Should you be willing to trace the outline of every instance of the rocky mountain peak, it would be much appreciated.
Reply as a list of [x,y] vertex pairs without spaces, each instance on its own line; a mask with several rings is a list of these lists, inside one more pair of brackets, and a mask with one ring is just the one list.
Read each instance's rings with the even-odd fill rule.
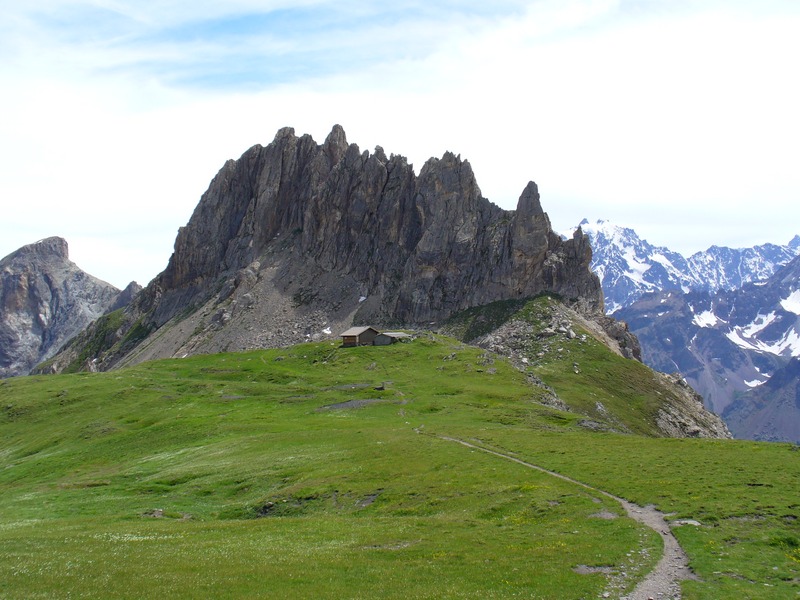
[[68,340],[83,329],[92,321],[114,307],[122,307],[138,289],[138,284],[131,284],[123,295],[113,286],[85,273],[69,260],[68,244],[62,237],[50,237],[20,248],[0,261],[0,378],[27,374],[35,365],[51,356]]
[[282,139],[290,139],[295,138],[295,131],[293,127],[283,127],[278,130],[274,138],[274,143]]
[[[292,128],[282,128],[268,146],[254,145],[237,160],[226,163],[204,193],[188,224],[180,229],[168,267],[137,298],[129,312],[131,322],[138,320],[154,331],[180,317],[182,325],[159,333],[159,342],[143,341],[148,350],[137,349],[136,360],[194,352],[287,345],[355,324],[417,325],[438,322],[459,310],[501,299],[531,297],[547,290],[582,304],[586,311],[602,311],[603,299],[599,281],[590,271],[591,250],[586,236],[579,234],[566,241],[553,233],[533,181],[524,188],[517,211],[505,211],[483,197],[470,163],[451,151],[425,162],[418,175],[402,155],[387,155],[379,146],[373,155],[348,142],[343,128],[336,124],[321,145],[307,135],[297,136]],[[107,365],[124,357],[109,357]]]
[[349,146],[347,141],[345,132],[341,125],[336,124],[327,137],[323,145],[323,151],[328,158],[331,164],[337,164],[343,157]]
[[533,181],[529,181],[522,193],[518,201],[517,210],[517,215],[534,216],[544,214],[540,201],[540,197],[538,187]]
[[68,260],[69,256],[68,242],[61,237],[53,236],[38,241],[32,244],[25,245],[7,257],[9,259],[15,256],[22,257],[34,256],[44,259]]

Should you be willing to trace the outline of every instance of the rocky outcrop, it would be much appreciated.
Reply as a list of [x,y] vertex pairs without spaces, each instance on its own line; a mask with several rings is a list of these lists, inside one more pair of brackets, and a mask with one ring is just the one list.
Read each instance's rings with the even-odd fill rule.
[[291,128],[281,129],[269,145],[250,148],[240,159],[228,161],[214,178],[187,225],[180,229],[167,268],[139,295],[128,312],[128,327],[137,323],[160,333],[146,340],[132,353],[107,352],[98,358],[102,369],[125,362],[195,353],[289,344],[335,334],[349,324],[426,324],[441,320],[459,310],[501,299],[529,297],[546,290],[583,303],[590,310],[602,311],[603,299],[599,281],[590,271],[591,249],[580,229],[566,241],[552,231],[534,182],[525,186],[516,211],[501,210],[482,196],[469,162],[450,152],[426,162],[418,175],[402,155],[388,155],[378,146],[373,154],[347,142],[343,129],[336,125],[321,145],[307,135],[297,137]]
[[655,372],[655,376],[665,388],[669,389],[672,397],[667,399],[659,408],[656,417],[656,424],[663,433],[670,437],[731,438],[731,433],[723,419],[704,407],[703,399],[686,381],[679,373],[667,374]]
[[21,248],[0,261],[0,378],[26,374],[37,364],[53,355],[61,346],[95,319],[113,308],[123,306],[139,289],[137,284],[132,284],[122,293],[113,286],[85,273],[69,260],[67,241],[58,237],[51,237]]
[[[281,129],[268,147],[254,146],[237,161],[229,161],[214,179],[187,226],[180,231],[167,269],[157,278],[154,287],[160,291],[152,312],[156,326],[165,323],[187,304],[199,300],[219,276],[229,277],[259,261],[259,268],[280,264],[285,291],[294,293],[304,284],[312,288],[319,274],[334,272],[352,279],[360,294],[371,300],[360,307],[356,321],[389,321],[416,323],[437,320],[466,307],[508,297],[529,296],[547,289],[572,298],[583,297],[599,308],[603,300],[597,280],[587,271],[592,251],[581,232],[566,242],[553,233],[533,182],[524,189],[516,212],[504,211],[483,198],[469,163],[450,153],[425,163],[418,177],[402,155],[387,156],[379,147],[373,155],[347,143],[343,129],[337,125],[321,146],[308,136],[296,137],[292,129]],[[326,290],[310,290],[322,299]]]

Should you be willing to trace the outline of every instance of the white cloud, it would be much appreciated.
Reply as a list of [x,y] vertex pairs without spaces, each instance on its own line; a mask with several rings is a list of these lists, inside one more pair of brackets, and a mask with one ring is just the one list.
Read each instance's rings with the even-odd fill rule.
[[[162,32],[205,20],[240,15],[266,8],[264,2],[194,3],[53,2],[36,5],[40,13],[75,19],[75,9],[102,8],[122,14],[124,23],[110,22],[93,38],[70,39],[31,19],[30,10],[13,6],[2,32],[0,73],[6,92],[0,101],[0,195],[4,208],[0,255],[47,235],[63,235],[70,243],[73,260],[89,272],[121,286],[133,277],[144,284],[166,265],[177,228],[184,224],[211,178],[227,159],[237,157],[254,143],[268,143],[278,128],[288,124],[321,142],[334,123],[342,123],[352,143],[406,155],[417,166],[449,149],[470,160],[485,196],[510,209],[530,178],[539,183],[543,204],[557,230],[565,230],[583,218],[607,218],[632,227],[652,242],[686,252],[713,244],[745,245],[763,241],[785,242],[796,232],[794,220],[775,216],[792,215],[800,190],[797,173],[800,91],[793,64],[800,51],[800,16],[791,3],[683,3],[674,11],[646,1],[502,2],[503,13],[491,15],[479,3],[456,11],[449,2],[394,5],[394,20],[365,12],[364,3],[306,2],[320,11],[335,11],[339,19],[361,6],[351,34],[323,29],[303,37],[250,35],[229,46],[225,36],[171,38]],[[297,2],[273,2],[271,8],[297,8]],[[254,88],[253,81],[265,73],[272,79]]]

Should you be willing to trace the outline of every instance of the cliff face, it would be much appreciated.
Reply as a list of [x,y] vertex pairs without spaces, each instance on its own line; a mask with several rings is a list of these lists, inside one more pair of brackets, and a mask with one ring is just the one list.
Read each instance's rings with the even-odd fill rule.
[[[572,240],[564,241],[552,232],[547,215],[542,211],[535,183],[527,184],[516,211],[504,211],[482,197],[469,163],[450,153],[426,163],[418,176],[402,156],[387,157],[379,147],[373,155],[346,141],[344,131],[337,125],[321,146],[308,136],[296,137],[292,129],[282,129],[268,147],[254,146],[237,161],[229,161],[214,179],[187,226],[180,230],[168,267],[154,282],[161,294],[153,306],[156,325],[162,325],[187,303],[205,295],[210,283],[260,261],[260,267],[281,263],[287,290],[313,284],[318,274],[334,272],[353,279],[360,295],[371,299],[360,308],[356,321],[378,320],[417,323],[437,320],[457,310],[493,300],[533,295],[546,289],[570,298],[583,298],[593,307],[602,309],[602,296],[598,281],[588,268],[591,252],[585,237],[579,231]],[[308,289],[308,295],[326,296],[324,290]]]
[[23,247],[0,261],[0,377],[25,375],[37,364],[53,355],[66,341],[85,328],[88,324],[137,291],[129,289],[122,293],[113,286],[85,273],[69,260],[67,242],[61,238],[51,237]]
[[552,231],[534,182],[525,186],[516,211],[505,211],[483,198],[469,163],[452,153],[427,161],[417,175],[403,156],[385,154],[379,146],[372,154],[348,143],[341,127],[335,126],[322,145],[307,135],[297,137],[291,127],[280,130],[270,145],[250,148],[240,159],[228,161],[214,178],[186,226],[179,231],[167,268],[139,295],[127,315],[130,326],[135,321],[148,330],[159,329],[157,343],[152,336],[128,357],[112,353],[100,359],[100,369],[127,362],[194,353],[289,344],[336,334],[350,324],[430,324],[463,309],[496,300],[533,296],[543,291],[554,292],[569,300],[580,300],[587,310],[602,312],[603,298],[599,281],[589,268],[591,253],[587,238],[579,230],[566,242]]

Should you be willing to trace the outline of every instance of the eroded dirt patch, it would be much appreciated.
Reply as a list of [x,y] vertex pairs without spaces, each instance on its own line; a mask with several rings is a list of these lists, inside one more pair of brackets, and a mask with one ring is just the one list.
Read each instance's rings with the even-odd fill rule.
[[320,411],[328,410],[355,409],[362,408],[372,404],[393,402],[390,400],[379,398],[368,398],[364,399],[356,399],[324,406],[319,408]]
[[601,519],[610,520],[616,519],[620,516],[608,510],[604,510],[590,515],[588,515],[592,518],[597,518]]
[[609,566],[596,566],[579,565],[573,568],[573,570],[576,573],[583,575],[595,574],[600,573],[604,574],[609,575],[613,572],[613,568]]

